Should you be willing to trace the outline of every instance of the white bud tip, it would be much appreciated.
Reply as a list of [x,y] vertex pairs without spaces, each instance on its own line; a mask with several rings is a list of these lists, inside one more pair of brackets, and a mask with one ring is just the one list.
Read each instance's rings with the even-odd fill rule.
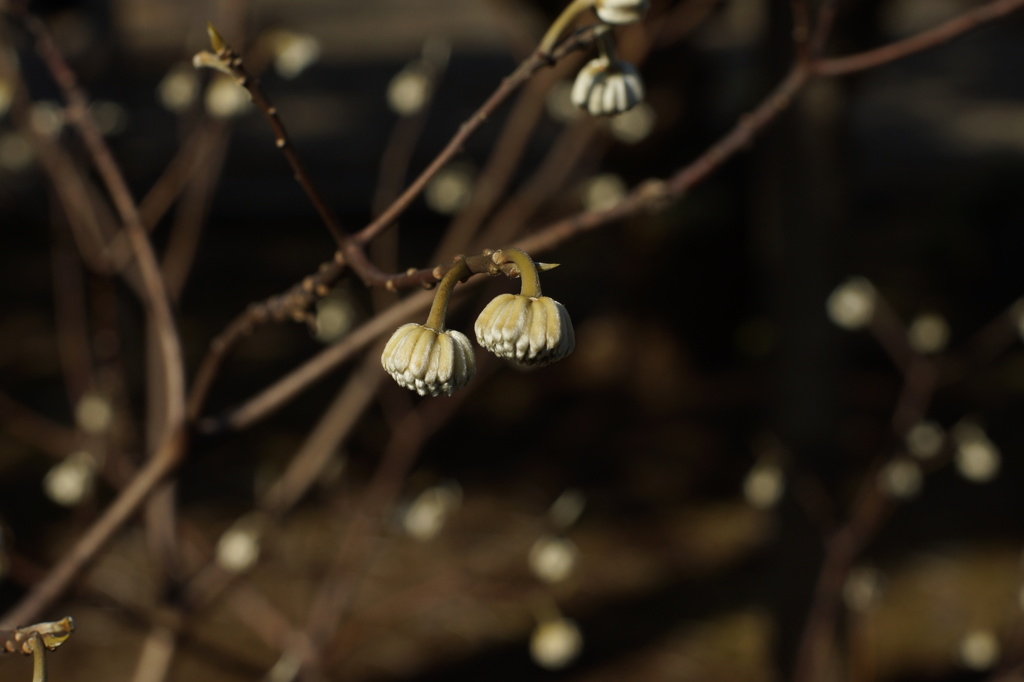
[[90,453],[83,451],[71,454],[48,471],[43,480],[43,488],[45,493],[54,503],[66,507],[73,507],[80,503],[93,489],[97,464]]
[[579,553],[574,543],[567,539],[551,536],[542,536],[534,543],[529,552],[528,559],[528,564],[532,573],[543,582],[551,584],[562,582],[570,577],[574,572],[578,564]]
[[460,506],[462,497],[461,488],[455,484],[445,484],[424,490],[409,506],[402,517],[402,526],[407,534],[418,541],[425,542],[432,540],[441,532],[446,521]]
[[926,460],[935,457],[941,450],[945,441],[945,433],[941,426],[934,421],[922,421],[910,428],[905,438],[905,443],[910,454],[919,459]]
[[878,475],[878,483],[884,493],[895,499],[908,499],[916,496],[921,490],[923,478],[919,465],[914,461],[905,457],[897,457],[883,466]]
[[950,335],[950,329],[947,321],[942,316],[935,314],[922,314],[913,319],[907,331],[909,345],[916,351],[923,354],[932,354],[941,352],[946,348]]
[[992,631],[980,629],[967,633],[959,643],[959,658],[964,667],[977,671],[989,670],[998,662],[1001,652],[1000,642]]
[[826,304],[828,315],[832,322],[843,329],[852,330],[858,330],[868,325],[874,316],[877,293],[870,281],[861,277],[854,277],[836,288],[829,297]]
[[231,573],[239,573],[251,569],[258,561],[261,549],[261,526],[248,517],[243,517],[221,535],[217,543],[215,556],[217,564],[224,570]]
[[549,670],[556,670],[564,668],[577,658],[582,649],[583,637],[578,627],[572,621],[562,618],[546,621],[538,625],[532,634],[530,642],[530,652],[532,660],[539,666]]
[[744,497],[750,505],[757,509],[765,510],[773,508],[782,497],[785,487],[785,480],[783,470],[779,465],[772,462],[759,462],[748,473],[744,480],[743,487]]

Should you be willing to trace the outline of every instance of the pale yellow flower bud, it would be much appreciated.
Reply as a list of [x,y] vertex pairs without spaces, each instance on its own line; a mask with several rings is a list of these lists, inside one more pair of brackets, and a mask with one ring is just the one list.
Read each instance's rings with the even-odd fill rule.
[[601,21],[608,24],[620,25],[638,22],[643,19],[649,5],[649,0],[594,0],[594,10]]
[[381,359],[384,368],[400,386],[413,390],[422,395],[449,395],[469,382],[475,371],[475,358],[469,339],[462,333],[452,330],[439,331],[417,323],[409,323],[397,329],[385,347]]
[[644,86],[637,70],[630,63],[601,56],[590,61],[579,72],[572,88],[571,100],[575,106],[585,110],[593,116],[608,116],[620,114],[630,109],[644,99]]
[[543,366],[567,356],[574,349],[575,341],[574,331],[568,312],[560,303],[546,296],[533,297],[506,293],[498,296],[489,303],[480,314],[475,325],[476,339],[481,346],[498,356],[528,366]]

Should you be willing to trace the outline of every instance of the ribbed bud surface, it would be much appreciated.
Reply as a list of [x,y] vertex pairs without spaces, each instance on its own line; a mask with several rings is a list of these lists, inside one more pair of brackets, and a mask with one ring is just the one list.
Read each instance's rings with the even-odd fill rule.
[[501,294],[491,301],[480,314],[475,325],[476,338],[480,345],[496,355],[527,366],[542,366],[563,358],[572,352],[575,344],[574,332],[569,314],[561,304],[548,297],[532,297],[510,294]]
[[594,116],[609,116],[622,113],[630,109],[644,99],[644,87],[639,75],[635,68],[627,62],[598,57],[587,63],[578,74],[571,92],[571,100],[573,104]]
[[633,23],[641,21],[649,5],[649,0],[596,0],[594,9],[599,19],[604,23],[618,25]]
[[469,382],[475,371],[475,359],[470,340],[463,334],[455,330],[438,331],[419,324],[409,323],[396,330],[383,351],[381,361],[384,368],[400,386],[413,390],[422,395],[436,396],[442,394],[449,395]]

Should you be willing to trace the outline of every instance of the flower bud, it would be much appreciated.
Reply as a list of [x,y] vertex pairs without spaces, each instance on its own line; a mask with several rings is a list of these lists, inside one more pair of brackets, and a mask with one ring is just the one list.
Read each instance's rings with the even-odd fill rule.
[[469,382],[475,371],[475,358],[469,339],[462,333],[452,330],[439,331],[417,323],[409,323],[397,329],[385,347],[381,359],[384,368],[400,386],[413,390],[422,395],[449,395]]
[[594,10],[601,21],[608,24],[619,25],[633,23],[642,20],[649,6],[649,0],[595,0]]
[[534,297],[507,293],[498,296],[489,303],[480,314],[475,325],[476,339],[481,346],[498,356],[528,366],[543,366],[560,359],[571,353],[575,344],[574,332],[569,314],[561,304],[547,296]]
[[644,87],[638,72],[630,63],[602,56],[589,61],[579,72],[572,88],[571,99],[574,105],[587,111],[593,116],[608,116],[623,113],[642,101],[644,97]]

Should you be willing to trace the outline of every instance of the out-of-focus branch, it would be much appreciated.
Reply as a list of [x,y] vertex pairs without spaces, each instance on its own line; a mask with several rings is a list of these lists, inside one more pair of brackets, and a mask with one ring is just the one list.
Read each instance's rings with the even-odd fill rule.
[[[815,65],[797,61],[786,75],[756,108],[740,117],[734,127],[696,159],[668,178],[648,180],[640,183],[617,205],[608,209],[582,212],[557,221],[518,241],[515,245],[531,253],[541,253],[556,247],[581,233],[600,228],[641,212],[655,210],[680,197],[702,181],[724,163],[749,145],[758,134],[790,106],[795,97],[817,71]],[[358,330],[341,343],[322,352],[218,422],[208,422],[205,427],[216,431],[225,428],[244,428],[282,405],[367,344],[377,335],[429,304],[429,297],[420,295],[409,298]],[[439,269],[423,269],[390,279],[391,286],[398,288],[435,281]],[[991,5],[1024,6],[1024,0],[995,0]],[[960,32],[977,25],[976,21],[961,25]],[[823,16],[826,28],[831,25],[832,13]],[[826,29],[816,29],[813,41]]]
[[820,60],[815,63],[813,68],[815,75],[828,76],[838,76],[872,69],[943,44],[961,36],[978,27],[1004,17],[1024,7],[1024,0],[993,0],[993,1],[963,13],[933,28],[895,42],[857,54]]
[[[324,225],[341,249],[347,252],[347,246],[352,242],[314,182],[304,163],[295,150],[286,128],[276,108],[263,90],[259,80],[249,72],[240,54],[225,41],[212,25],[208,23],[208,31],[215,54],[204,52],[195,55],[194,64],[198,67],[206,66],[224,71],[236,79],[239,86],[247,90],[253,102],[265,117],[274,134],[274,143],[291,167],[295,178],[306,194]],[[371,275],[371,271],[362,272],[364,267],[373,268],[363,258],[352,263],[353,268],[364,277]]]
[[149,496],[154,489],[180,462],[187,446],[187,434],[182,426],[177,431],[171,434],[118,496],[62,557],[60,561],[12,608],[0,618],[0,624],[14,624],[31,621],[60,595]]
[[9,3],[11,12],[19,19],[36,41],[36,49],[64,96],[68,118],[79,134],[114,204],[130,242],[140,274],[147,311],[151,316],[159,340],[160,359],[165,385],[163,422],[167,433],[174,431],[184,421],[185,393],[184,367],[180,343],[166,290],[156,258],[132,196],[120,168],[88,112],[88,101],[73,72],[56,46],[44,22],[28,11],[22,3]]
[[531,80],[514,103],[485,166],[476,181],[472,195],[468,203],[455,217],[446,230],[441,242],[434,251],[434,260],[441,260],[468,247],[473,234],[501,199],[527,147],[527,143],[544,111],[545,95],[559,76],[558,69],[553,69]]
[[[325,646],[333,640],[339,625],[349,611],[359,584],[370,564],[367,554],[371,538],[376,536],[383,516],[397,503],[403,485],[424,443],[456,414],[462,405],[474,393],[470,388],[456,393],[446,400],[422,402],[407,412],[392,431],[392,436],[382,454],[379,463],[339,541],[332,565],[311,605],[307,626],[307,637],[319,647],[319,662],[325,662],[328,658]],[[489,359],[482,373],[493,371],[500,365]],[[362,562],[357,569],[352,563],[357,556]]]
[[558,45],[550,55],[539,52],[535,52],[522,62],[500,85],[476,112],[461,124],[460,128],[438,155],[403,192],[390,207],[354,236],[360,245],[371,241],[382,231],[388,228],[408,207],[423,190],[429,181],[460,151],[467,140],[481,127],[503,102],[537,71],[592,43],[595,37],[594,28],[586,28],[577,32]]

